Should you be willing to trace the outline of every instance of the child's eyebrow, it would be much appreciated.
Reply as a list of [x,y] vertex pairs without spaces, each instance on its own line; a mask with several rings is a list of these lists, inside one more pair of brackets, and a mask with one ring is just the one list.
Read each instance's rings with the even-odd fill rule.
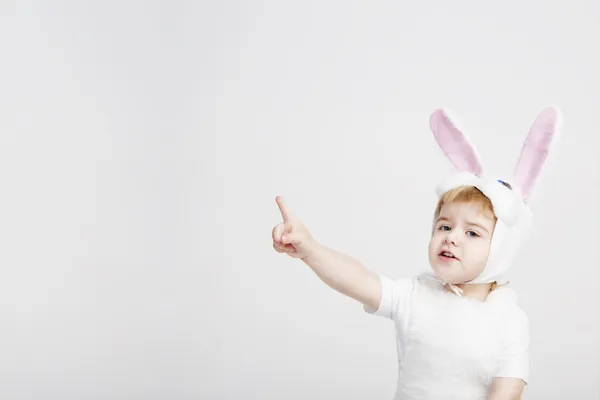
[[480,228],[488,233],[489,233],[489,230],[480,224],[473,222],[467,222],[467,225],[479,227]]

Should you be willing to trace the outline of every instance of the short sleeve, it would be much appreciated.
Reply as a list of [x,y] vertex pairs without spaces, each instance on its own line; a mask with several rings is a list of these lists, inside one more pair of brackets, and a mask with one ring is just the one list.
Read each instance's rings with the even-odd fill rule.
[[415,286],[415,280],[411,278],[393,280],[385,276],[379,275],[381,286],[381,298],[378,308],[374,310],[364,306],[364,309],[367,313],[383,317],[394,320],[401,318],[405,314],[409,304],[410,298]]
[[530,337],[529,321],[527,316],[522,310],[515,306],[516,311],[507,320],[508,325],[506,328],[503,349],[499,361],[495,377],[504,377],[521,378],[527,385],[529,378],[529,359]]

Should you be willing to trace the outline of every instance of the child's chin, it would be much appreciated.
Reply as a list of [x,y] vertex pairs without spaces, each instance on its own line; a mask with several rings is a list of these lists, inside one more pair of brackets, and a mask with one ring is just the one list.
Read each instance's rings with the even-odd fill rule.
[[433,267],[433,269],[434,275],[443,280],[445,281],[443,282],[454,284],[458,284],[462,282],[462,280],[454,274],[450,273],[449,269],[445,266],[441,266],[443,267]]

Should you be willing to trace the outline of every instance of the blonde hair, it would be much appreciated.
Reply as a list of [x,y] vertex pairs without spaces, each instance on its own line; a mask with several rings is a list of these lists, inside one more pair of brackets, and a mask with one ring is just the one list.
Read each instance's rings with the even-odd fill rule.
[[441,209],[444,204],[463,203],[469,203],[480,207],[485,216],[492,219],[496,222],[497,218],[495,214],[493,206],[490,200],[477,188],[473,186],[460,186],[444,193],[438,201],[435,212],[435,219],[439,216]]
[[[471,205],[479,206],[482,213],[487,217],[494,220],[494,224],[497,220],[497,217],[494,211],[493,205],[487,196],[486,196],[477,188],[473,186],[459,186],[444,193],[439,199],[435,210],[434,221],[438,218],[444,204],[464,203],[473,204]],[[499,286],[495,280],[491,285],[490,292],[494,290]]]

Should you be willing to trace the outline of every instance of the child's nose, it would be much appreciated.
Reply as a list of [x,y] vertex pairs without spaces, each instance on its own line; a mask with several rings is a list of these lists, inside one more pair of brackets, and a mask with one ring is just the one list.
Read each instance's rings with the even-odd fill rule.
[[456,245],[456,236],[455,232],[454,230],[449,232],[448,233],[445,238],[444,241],[446,244],[451,244],[449,243]]

